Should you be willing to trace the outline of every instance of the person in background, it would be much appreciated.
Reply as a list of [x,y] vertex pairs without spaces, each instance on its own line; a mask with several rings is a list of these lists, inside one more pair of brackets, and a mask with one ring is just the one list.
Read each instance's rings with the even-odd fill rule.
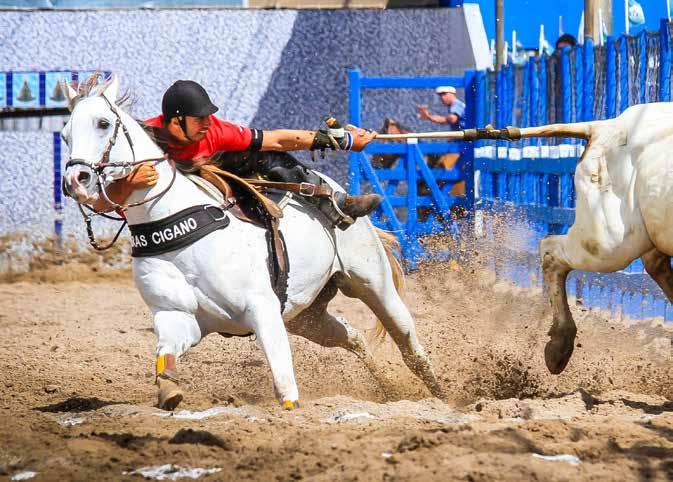
[[[440,86],[435,89],[435,94],[439,96],[440,101],[448,108],[448,115],[436,114],[431,114],[428,109],[428,105],[418,105],[417,108],[421,118],[442,125],[448,125],[451,130],[460,130],[464,129],[465,103],[457,97],[457,92],[455,87],[451,86]],[[449,153],[438,156],[428,156],[427,159],[428,166],[434,169],[438,168],[451,169],[455,167],[460,155],[459,153]],[[450,192],[452,196],[465,196],[465,181],[460,181],[454,184]],[[427,209],[420,208],[419,219],[425,219],[428,214]],[[428,186],[421,186],[418,193],[429,193]],[[444,185],[440,180],[439,185]]]
[[556,51],[561,51],[564,47],[568,47],[573,48],[578,44],[574,36],[566,33],[560,36],[557,40],[555,45]]
[[434,114],[430,113],[427,105],[416,105],[421,118],[439,124],[447,124],[453,130],[460,130],[464,128],[465,103],[457,97],[457,92],[455,87],[451,86],[441,86],[436,88],[435,93],[439,96],[440,100],[449,110],[448,115]]

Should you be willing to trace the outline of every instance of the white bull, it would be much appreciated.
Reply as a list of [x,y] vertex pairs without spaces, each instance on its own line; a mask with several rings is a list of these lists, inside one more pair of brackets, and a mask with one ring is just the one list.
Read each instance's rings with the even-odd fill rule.
[[673,273],[670,262],[673,251],[673,103],[653,103],[630,107],[616,119],[572,124],[561,124],[519,129],[507,128],[514,137],[573,137],[586,139],[588,143],[576,169],[574,179],[576,194],[575,221],[566,235],[547,236],[540,241],[540,253],[545,284],[553,312],[553,323],[548,334],[551,338],[545,349],[545,361],[550,372],[557,374],[564,370],[572,354],[577,329],[568,305],[565,280],[571,270],[576,269],[594,272],[613,272],[624,268],[637,258],[641,258],[647,271],[673,303]]

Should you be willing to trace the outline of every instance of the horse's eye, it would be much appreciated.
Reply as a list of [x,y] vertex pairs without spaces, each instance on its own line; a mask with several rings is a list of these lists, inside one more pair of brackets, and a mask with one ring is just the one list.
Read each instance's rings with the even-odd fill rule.
[[110,122],[108,120],[104,119],[100,119],[98,122],[98,128],[102,129],[106,129],[110,126]]

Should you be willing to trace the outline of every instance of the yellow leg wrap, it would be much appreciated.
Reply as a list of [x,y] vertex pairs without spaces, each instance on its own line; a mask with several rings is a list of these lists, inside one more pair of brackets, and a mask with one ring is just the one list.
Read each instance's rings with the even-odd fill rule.
[[284,400],[281,405],[283,409],[287,410],[291,410],[299,408],[300,406],[298,401],[296,401]]
[[165,371],[166,367],[166,354],[159,356],[156,361],[156,374],[159,375],[163,373]]

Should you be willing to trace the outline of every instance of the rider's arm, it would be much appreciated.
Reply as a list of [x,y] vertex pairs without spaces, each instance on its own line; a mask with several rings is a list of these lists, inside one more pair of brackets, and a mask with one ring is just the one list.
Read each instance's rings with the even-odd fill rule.
[[284,151],[303,150],[310,149],[316,134],[315,131],[279,129],[278,130],[264,131],[260,150],[265,151]]
[[[153,165],[143,164],[134,169],[128,177],[112,182],[106,189],[106,193],[110,200],[117,204],[123,204],[132,193],[137,189],[146,188],[152,186],[157,182],[158,178],[156,171]],[[107,202],[103,196],[100,196],[98,200],[94,203],[93,208],[99,212],[107,212],[111,211],[115,208]]]
[[[260,151],[288,151],[331,148],[331,144],[324,143],[315,131],[277,129],[279,130],[263,131]],[[377,133],[373,131],[368,131],[364,129],[350,127],[346,129],[352,134],[352,140],[348,150],[360,151],[370,142],[376,137]],[[342,139],[335,139],[339,141]]]

